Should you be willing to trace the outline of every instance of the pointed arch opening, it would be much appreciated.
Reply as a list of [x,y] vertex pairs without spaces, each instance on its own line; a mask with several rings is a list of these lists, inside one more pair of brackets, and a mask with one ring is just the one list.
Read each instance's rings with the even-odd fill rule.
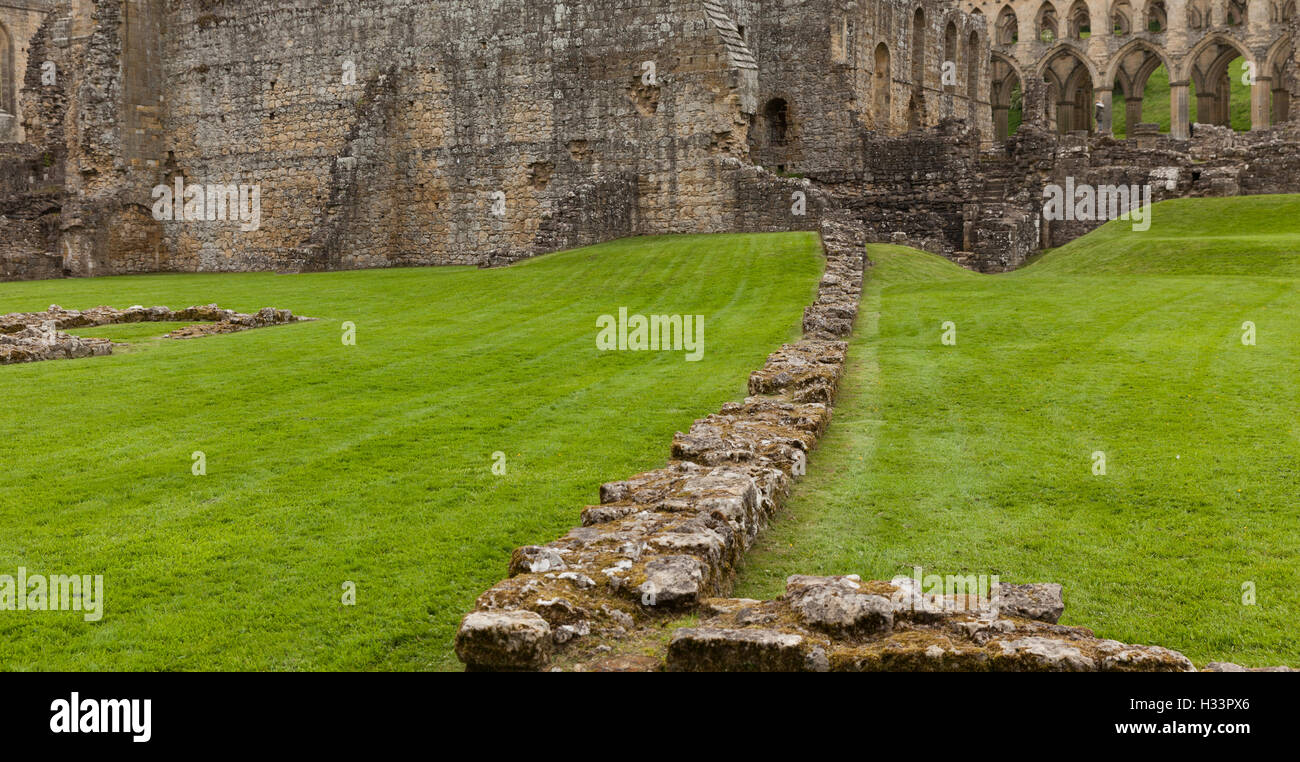
[[1113,58],[1113,63],[1107,75],[1112,84],[1111,129],[1116,138],[1130,137],[1137,123],[1155,123],[1161,133],[1170,133],[1173,128],[1173,115],[1171,111],[1169,61],[1159,48],[1139,38],[1126,45]]
[[911,62],[911,79],[914,86],[918,88],[923,86],[925,66],[926,22],[924,11],[919,7],[914,11],[912,29]]
[[1186,8],[1187,23],[1188,29],[1197,30],[1209,27],[1212,22],[1210,0],[1188,0]]
[[14,69],[14,49],[12,38],[4,24],[0,21],[0,113],[11,116],[16,115],[16,79]]
[[[1252,89],[1244,76],[1248,65],[1254,65],[1254,60],[1246,49],[1233,39],[1221,34],[1212,34],[1197,44],[1184,60],[1185,78],[1189,81],[1193,95],[1190,99],[1189,118],[1193,123],[1217,125],[1244,132],[1252,128]],[[1268,121],[1267,108],[1259,117]],[[1263,73],[1267,68],[1256,66],[1256,72]]]
[[1119,0],[1111,5],[1110,22],[1111,31],[1114,36],[1126,36],[1132,32],[1133,9],[1128,0]]
[[1144,26],[1145,30],[1151,33],[1162,33],[1167,29],[1168,23],[1168,18],[1167,9],[1164,0],[1150,0],[1146,6],[1144,22]]
[[873,57],[874,61],[872,92],[873,111],[875,115],[877,129],[883,132],[888,130],[891,122],[891,60],[890,52],[886,44],[882,42],[877,45]]
[[[955,22],[949,21],[945,28],[944,43],[944,61],[945,73],[951,65],[953,73],[953,79],[955,80],[957,60],[957,44],[958,34]],[[953,93],[957,90],[955,81],[946,81],[944,85],[945,92]]]
[[1246,26],[1248,23],[1248,5],[1246,0],[1228,0],[1226,16],[1226,24],[1229,26]]
[[1036,27],[1038,40],[1046,44],[1052,44],[1058,37],[1059,26],[1055,7],[1049,2],[1044,2],[1040,7],[1036,17]]
[[1008,4],[1003,7],[998,17],[996,28],[996,40],[998,45],[1012,45],[1019,42],[1019,20],[1013,8]]
[[1264,70],[1271,75],[1270,108],[1271,124],[1276,125],[1290,120],[1290,90],[1288,84],[1291,80],[1293,71],[1295,70],[1293,41],[1288,37],[1284,37],[1274,44],[1267,57]]
[[1089,9],[1085,0],[1075,0],[1067,15],[1067,33],[1070,38],[1078,40],[1086,39],[1091,36],[1091,22]]
[[1048,124],[1054,125],[1057,132],[1063,134],[1078,131],[1093,132],[1093,89],[1094,73],[1091,67],[1073,47],[1063,45],[1047,56],[1040,72],[1046,85],[1047,101],[1044,106]]
[[991,56],[990,87],[990,102],[992,111],[994,132],[997,139],[1005,139],[1016,133],[1023,120],[1023,85],[1019,71],[1010,59],[996,53]]

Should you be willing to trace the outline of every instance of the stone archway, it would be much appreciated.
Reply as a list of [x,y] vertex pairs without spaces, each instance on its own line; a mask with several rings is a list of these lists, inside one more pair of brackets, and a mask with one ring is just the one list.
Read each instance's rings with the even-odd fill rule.
[[[1296,68],[1292,38],[1288,35],[1274,43],[1267,55],[1263,73],[1269,77],[1270,101],[1270,124],[1280,124],[1290,120],[1291,84],[1296,75]],[[1294,14],[1294,0],[1292,0],[1291,9]],[[1290,19],[1283,10],[1284,18]]]
[[996,26],[995,39],[997,46],[1010,46],[1019,42],[1019,22],[1017,14],[1011,5],[1007,3],[999,13]]
[[[1251,92],[1251,129],[1263,129],[1269,127],[1268,100],[1271,80],[1249,50],[1239,42],[1226,34],[1214,33],[1207,36],[1185,56],[1180,78],[1185,89],[1189,83],[1196,88],[1198,122],[1231,127],[1231,85],[1228,74],[1230,62],[1241,57],[1248,68],[1252,66],[1257,78]],[[1182,118],[1187,118],[1188,104],[1181,105]]]
[[[1098,126],[1104,131],[1112,129],[1115,123],[1114,114],[1123,112],[1125,132],[1131,134],[1133,127],[1143,120],[1143,109],[1146,87],[1151,75],[1162,66],[1173,76],[1171,62],[1160,47],[1145,39],[1137,38],[1124,45],[1111,59],[1110,65],[1103,77],[1103,85],[1118,86],[1122,99],[1116,101],[1113,89],[1106,120],[1107,124]],[[1171,115],[1171,133],[1177,120]]]
[[1000,54],[994,53],[991,59],[990,84],[990,99],[993,116],[994,135],[997,140],[1005,139],[1015,132],[1024,116],[1024,83],[1021,73],[1012,60]]
[[1062,45],[1057,47],[1046,56],[1038,73],[1047,84],[1048,98],[1044,105],[1048,118],[1048,124],[1055,124],[1057,132],[1063,134],[1075,131],[1093,132],[1092,110],[1091,106],[1094,86],[1097,76],[1092,64],[1070,45]]

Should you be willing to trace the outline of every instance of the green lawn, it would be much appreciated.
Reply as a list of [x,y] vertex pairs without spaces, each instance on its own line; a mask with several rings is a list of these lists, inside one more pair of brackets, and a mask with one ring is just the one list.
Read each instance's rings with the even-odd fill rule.
[[[0,367],[3,389],[0,512],[0,574],[103,574],[107,604],[102,622],[87,624],[79,612],[0,612],[0,669],[41,670],[413,670],[458,668],[451,651],[454,629],[477,595],[505,575],[509,552],[518,545],[550,541],[577,523],[581,506],[596,501],[598,484],[664,464],[673,432],[743,394],[747,377],[777,345],[798,336],[802,308],[811,301],[822,266],[815,234],[637,238],[543,257],[505,269],[435,268],[293,275],[255,274],[172,275],[0,284],[0,313],[63,307],[218,304],[246,312],[273,305],[320,321],[186,341],[153,341],[174,325],[126,326],[78,331],[134,343],[130,350],[105,358]],[[705,315],[705,358],[686,363],[682,352],[597,352],[596,318],[622,308],[634,313]],[[207,476],[193,476],[191,454],[205,452]],[[341,605],[345,581],[357,583],[356,606]],[[356,323],[356,346],[341,342],[344,321]],[[506,453],[506,476],[491,472],[497,451]]]
[[[1015,273],[992,276],[969,273],[935,256],[894,246],[870,246],[874,262],[835,420],[785,512],[746,562],[736,594],[763,598],[781,593],[787,574],[850,573],[884,580],[920,565],[927,574],[998,574],[1003,581],[1063,583],[1067,623],[1093,627],[1102,637],[1178,648],[1200,665],[1218,658],[1248,665],[1300,664],[1300,415],[1300,196],[1171,201],[1157,206],[1150,232],[1133,234],[1127,222],[1115,222]],[[941,324],[957,323],[957,345],[941,345]],[[1257,325],[1257,346],[1241,343],[1245,320]],[[1105,452],[1106,475],[1093,475],[1093,452]],[[1257,605],[1242,605],[1243,584],[1254,583]]]

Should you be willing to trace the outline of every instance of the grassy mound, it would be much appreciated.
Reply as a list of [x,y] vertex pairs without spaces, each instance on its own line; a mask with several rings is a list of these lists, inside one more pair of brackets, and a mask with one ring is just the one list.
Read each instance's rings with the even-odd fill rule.
[[[663,465],[672,433],[744,393],[746,378],[779,343],[798,337],[801,309],[811,301],[822,266],[815,234],[636,238],[543,257],[500,270],[408,269],[281,276],[270,274],[170,275],[0,285],[0,313],[65,307],[207,304],[248,311],[265,306],[288,308],[317,322],[186,341],[154,341],[168,326],[122,326],[79,331],[141,344],[111,357],[0,368],[7,404],[0,410],[5,486],[0,495],[0,574],[103,574],[106,605],[102,622],[87,624],[79,612],[0,612],[0,667],[12,669],[200,670],[433,669],[458,667],[450,648],[455,628],[478,594],[505,575],[509,552],[519,545],[550,541],[574,525],[601,483]],[[596,319],[622,307],[631,313],[705,315],[704,358],[686,363],[683,352],[598,352]],[[342,606],[344,582],[356,584],[356,606]],[[342,344],[344,322],[356,323],[356,346]],[[194,452],[206,455],[206,476],[191,474]],[[497,452],[505,454],[506,475],[492,473]]]
[[[1019,272],[995,276],[975,275],[933,255],[893,246],[870,246],[873,267],[836,419],[785,513],[747,560],[737,594],[756,598],[778,595],[789,573],[855,573],[883,580],[921,566],[926,574],[992,574],[1011,582],[1050,581],[1065,585],[1067,623],[1094,627],[1102,637],[1175,647],[1199,664],[1220,658],[1249,665],[1300,664],[1300,645],[1293,636],[1300,592],[1293,583],[1300,570],[1300,417],[1300,322],[1300,196],[1172,201],[1157,206],[1150,232],[1135,233],[1121,220],[1054,251]],[[957,324],[956,346],[940,343],[946,321]],[[1257,326],[1257,345],[1242,345],[1244,322]],[[1104,453],[1105,475],[1093,475],[1097,452]]]

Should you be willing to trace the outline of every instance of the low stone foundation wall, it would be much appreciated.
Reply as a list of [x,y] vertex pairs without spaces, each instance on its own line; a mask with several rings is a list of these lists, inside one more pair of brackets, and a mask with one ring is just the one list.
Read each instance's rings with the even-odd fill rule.
[[701,613],[708,618],[697,627],[677,629],[672,638],[665,665],[672,671],[832,671],[855,672],[900,671],[959,671],[1180,672],[1195,671],[1191,661],[1180,653],[1156,646],[1137,646],[1097,638],[1090,629],[1056,624],[1064,609],[1059,584],[995,585],[989,597],[924,595],[911,578],[901,577],[891,582],[863,582],[856,576],[824,577],[792,576],[783,597],[773,601],[726,599],[705,601]]
[[148,322],[192,322],[199,323],[170,332],[165,338],[182,339],[208,335],[228,333],[296,322],[305,319],[294,316],[291,311],[265,308],[254,314],[246,314],[220,308],[214,305],[196,306],[177,311],[164,307],[148,308],[137,306],[122,310],[101,306],[86,311],[66,310],[54,304],[46,312],[28,313],[12,313],[0,316],[0,365],[107,355],[112,353],[113,342],[105,339],[78,337],[62,332],[73,328]]

